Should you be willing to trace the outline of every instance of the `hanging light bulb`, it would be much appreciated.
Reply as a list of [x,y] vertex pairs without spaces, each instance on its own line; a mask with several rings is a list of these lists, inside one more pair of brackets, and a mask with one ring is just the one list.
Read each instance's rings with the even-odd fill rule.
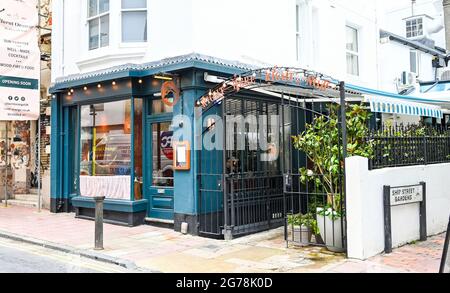
[[97,87],[100,88],[103,86],[100,84],[98,84]]
[[87,91],[87,87],[85,85],[83,89],[85,91]]

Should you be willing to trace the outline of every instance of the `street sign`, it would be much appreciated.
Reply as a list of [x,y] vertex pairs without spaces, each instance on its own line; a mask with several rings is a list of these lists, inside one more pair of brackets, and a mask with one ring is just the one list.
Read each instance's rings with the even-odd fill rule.
[[423,200],[423,186],[421,185],[413,185],[415,186],[396,187],[392,187],[391,186],[390,193],[391,201],[390,199],[391,206],[395,206],[415,203],[424,201]]
[[384,211],[385,253],[388,254],[392,252],[392,224],[391,209],[396,206],[416,203],[420,203],[419,207],[420,227],[420,241],[426,241],[427,239],[426,204],[426,183],[423,182],[418,185],[413,185],[397,187],[384,186],[383,191]]

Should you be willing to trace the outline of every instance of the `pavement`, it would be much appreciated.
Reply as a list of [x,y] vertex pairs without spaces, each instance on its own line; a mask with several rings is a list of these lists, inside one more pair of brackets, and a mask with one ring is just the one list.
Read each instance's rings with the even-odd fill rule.
[[93,251],[94,239],[94,222],[75,218],[73,214],[52,214],[47,211],[38,212],[33,209],[22,207],[0,207],[0,240],[20,241],[84,258],[91,259],[118,266],[133,271],[179,273],[285,273],[402,273],[415,272],[433,273],[438,272],[444,239],[444,235],[435,236],[424,242],[420,242],[397,249],[391,255],[380,255],[366,261],[350,260],[343,255],[329,252],[325,248],[313,247],[302,248],[294,246],[286,247],[283,235],[283,229],[277,229],[229,241],[210,239],[181,234],[170,229],[144,225],[133,228],[104,224],[104,251]]

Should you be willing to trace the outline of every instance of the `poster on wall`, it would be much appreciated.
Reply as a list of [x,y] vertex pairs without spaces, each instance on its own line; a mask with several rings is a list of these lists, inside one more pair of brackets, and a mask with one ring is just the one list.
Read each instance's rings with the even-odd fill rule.
[[37,0],[2,0],[0,3],[0,120],[9,121],[17,120],[21,121],[32,120],[38,120],[40,112],[40,53],[38,43],[38,21]]

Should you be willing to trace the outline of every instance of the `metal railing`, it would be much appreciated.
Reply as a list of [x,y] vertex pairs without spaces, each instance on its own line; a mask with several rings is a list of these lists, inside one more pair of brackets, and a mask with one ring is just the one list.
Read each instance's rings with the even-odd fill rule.
[[369,132],[367,138],[367,143],[371,143],[373,147],[373,154],[369,161],[369,167],[371,170],[391,167],[397,167],[419,165],[424,165],[446,163],[450,162],[450,130],[444,128],[434,127],[428,127],[416,125],[401,125],[397,126],[386,126]]

